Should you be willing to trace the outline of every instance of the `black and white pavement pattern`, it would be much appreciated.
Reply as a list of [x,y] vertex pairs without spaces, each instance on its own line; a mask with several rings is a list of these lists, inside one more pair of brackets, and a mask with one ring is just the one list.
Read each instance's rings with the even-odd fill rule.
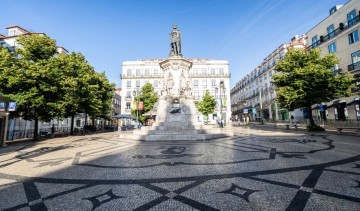
[[83,136],[51,139],[46,141],[12,146],[0,150],[0,210],[360,210],[360,138],[355,136],[335,135],[324,133],[292,132],[242,128],[233,128],[235,136],[207,141],[181,141],[141,142],[118,139],[118,132]]

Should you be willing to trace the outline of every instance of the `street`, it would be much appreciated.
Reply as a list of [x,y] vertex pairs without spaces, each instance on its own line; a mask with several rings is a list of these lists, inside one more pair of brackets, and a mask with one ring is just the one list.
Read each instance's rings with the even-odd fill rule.
[[337,135],[329,133],[312,133],[304,131],[290,131],[257,127],[233,126],[234,136],[208,141],[182,141],[142,142],[127,140],[120,140],[118,132],[49,139],[45,141],[16,144],[0,149],[0,210],[360,210],[360,137],[345,135]]

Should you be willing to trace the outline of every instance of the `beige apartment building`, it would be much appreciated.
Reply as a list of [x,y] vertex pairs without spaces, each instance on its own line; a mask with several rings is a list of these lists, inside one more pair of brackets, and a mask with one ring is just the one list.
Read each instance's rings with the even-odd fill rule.
[[[360,22],[360,0],[351,0],[346,3],[347,4],[334,6],[329,12],[329,16],[319,23],[306,33],[307,37],[307,49],[319,48],[324,56],[330,53],[335,53],[340,59],[340,63],[333,68],[335,74],[342,72],[348,72],[355,75],[360,74],[360,44],[359,40]],[[359,99],[359,90],[352,90],[352,96],[335,100],[331,102],[324,102],[320,105],[314,105],[312,114],[316,119],[345,120],[360,120]]]

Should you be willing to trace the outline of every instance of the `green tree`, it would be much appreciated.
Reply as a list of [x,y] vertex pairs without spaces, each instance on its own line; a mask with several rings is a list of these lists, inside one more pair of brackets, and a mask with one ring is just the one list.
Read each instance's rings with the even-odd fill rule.
[[62,73],[61,76],[61,85],[63,93],[62,104],[65,105],[65,111],[64,118],[71,116],[71,128],[70,133],[73,134],[74,124],[74,116],[78,113],[85,113],[86,115],[90,115],[94,125],[95,118],[99,117],[109,119],[110,109],[115,87],[115,84],[109,82],[104,73],[97,73],[94,69],[85,59],[83,55],[79,53],[73,53],[69,54],[61,54],[57,56],[58,66]]
[[[308,51],[301,49],[290,49],[283,60],[279,62],[275,68],[277,72],[273,77],[273,82],[276,87],[277,93],[277,99],[282,106],[291,105],[295,108],[301,108],[306,107],[311,113],[311,106],[318,103],[331,101],[331,100],[350,95],[350,90],[353,80],[351,76],[343,73],[335,74],[332,69],[340,60],[333,54],[329,54],[324,57],[321,57],[321,53],[319,49],[315,49]],[[311,114],[309,115],[311,127],[315,127],[315,124]]]
[[92,66],[87,62],[82,54],[78,53],[72,53],[70,54],[61,54],[57,56],[58,68],[62,71],[61,78],[61,87],[64,92],[62,100],[65,105],[65,113],[63,117],[71,117],[71,127],[70,134],[73,134],[74,124],[74,118],[77,113],[85,113],[94,109],[90,108],[97,105],[92,103],[97,96],[95,92],[96,90],[90,83],[92,79],[95,72]]
[[2,64],[7,67],[1,67],[0,72],[0,90],[5,96],[17,102],[18,106],[17,112],[23,114],[24,119],[31,120],[35,120],[35,126],[34,139],[38,140],[38,121],[48,121],[57,116],[62,116],[65,111],[60,99],[62,93],[59,78],[60,73],[56,67],[56,59],[54,56],[56,52],[56,42],[45,35],[27,35],[19,36],[18,41],[21,47],[16,48],[17,57],[10,58],[2,48],[1,52],[5,57],[1,56]]
[[354,92],[360,92],[360,74],[355,74],[354,77],[354,83],[355,87]]
[[[158,96],[156,92],[155,93],[154,88],[151,83],[146,83],[141,89],[141,94],[134,100],[142,101],[143,103],[143,110],[139,110],[138,112],[139,117],[139,121],[143,123],[145,122],[146,117],[145,117],[141,115],[151,110],[156,102],[158,101]],[[136,116],[136,109],[135,109],[130,113],[134,116]]]
[[210,95],[210,94],[209,90],[206,90],[205,94],[202,101],[197,102],[198,111],[199,111],[204,115],[205,115],[207,118],[209,114],[213,113],[216,106],[216,101],[214,97]]

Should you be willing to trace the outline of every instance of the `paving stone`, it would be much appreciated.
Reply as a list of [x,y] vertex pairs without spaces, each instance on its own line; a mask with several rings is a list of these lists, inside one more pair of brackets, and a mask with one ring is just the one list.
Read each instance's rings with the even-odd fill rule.
[[119,138],[119,132],[74,137],[58,138],[33,144],[27,144],[0,149],[0,209],[25,210],[204,210],[360,210],[360,146],[357,136],[342,136],[325,133],[308,133],[304,131],[274,131],[261,128],[236,128],[227,128],[235,135],[206,141],[175,140],[144,142]]

